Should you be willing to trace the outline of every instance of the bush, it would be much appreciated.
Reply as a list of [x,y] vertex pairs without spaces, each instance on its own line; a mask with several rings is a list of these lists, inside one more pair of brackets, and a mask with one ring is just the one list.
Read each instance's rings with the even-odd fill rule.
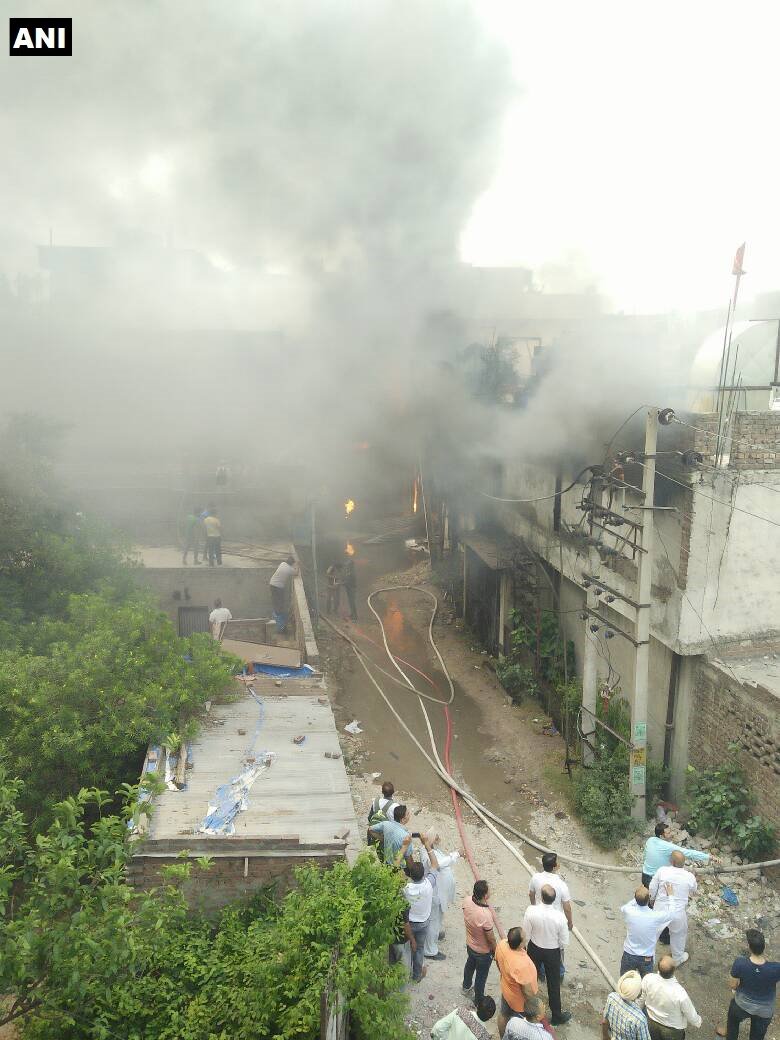
[[712,769],[699,771],[692,766],[688,767],[688,789],[689,802],[688,829],[694,834],[700,831],[725,836],[741,856],[755,861],[770,856],[776,846],[776,833],[774,828],[759,816],[752,814],[755,799],[739,763],[737,745],[730,745],[728,755],[721,765]]
[[503,687],[510,696],[513,702],[517,704],[521,703],[525,695],[535,696],[538,692],[538,685],[534,677],[533,670],[507,658],[499,660],[496,666],[496,674]]
[[[628,780],[629,754],[627,746],[607,731],[599,728],[600,735],[596,761],[592,767],[581,769],[574,779],[575,808],[595,840],[606,847],[615,844],[637,832],[639,824],[631,817],[632,803]],[[600,704],[596,712],[600,719],[627,739],[630,728],[630,714],[628,704],[620,698],[612,697],[605,711]],[[668,771],[663,765],[648,758],[646,782],[646,810],[651,816],[668,780]]]
[[632,799],[628,784],[627,766],[615,757],[606,757],[599,760],[590,768],[580,768],[574,779],[574,797],[576,811],[595,840],[605,847],[613,846],[637,832],[637,823],[631,818]]
[[[143,1037],[149,1040],[259,1040],[313,1040],[320,1035],[320,994],[329,979],[349,1004],[355,1040],[382,1037],[415,1040],[405,1026],[404,968],[388,964],[387,947],[394,939],[403,900],[400,890],[403,879],[365,852],[351,868],[343,862],[326,871],[309,865],[296,871],[298,886],[277,904],[262,890],[249,902],[226,907],[215,921],[189,908],[180,889],[193,870],[209,869],[207,858],[166,867],[161,889],[138,893],[125,883],[125,869],[133,850],[126,822],[139,810],[132,798],[120,816],[104,816],[88,827],[85,818],[106,805],[107,793],[87,789],[53,808],[54,823],[33,841],[16,804],[22,785],[0,774],[0,993],[12,995],[0,1005],[0,1026],[11,1021],[23,1027],[25,1040],[109,1040],[113,1037]],[[342,954],[334,965],[333,950]]]

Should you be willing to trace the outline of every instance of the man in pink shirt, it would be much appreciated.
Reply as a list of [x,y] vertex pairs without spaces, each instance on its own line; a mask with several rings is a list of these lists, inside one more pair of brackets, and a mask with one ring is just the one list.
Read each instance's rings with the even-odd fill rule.
[[485,985],[493,958],[496,942],[493,927],[493,916],[488,904],[489,890],[487,881],[479,880],[474,883],[472,895],[466,897],[462,904],[467,940],[467,959],[464,970],[463,983],[463,993],[467,996],[471,995],[473,981],[473,999],[477,1005],[483,997]]

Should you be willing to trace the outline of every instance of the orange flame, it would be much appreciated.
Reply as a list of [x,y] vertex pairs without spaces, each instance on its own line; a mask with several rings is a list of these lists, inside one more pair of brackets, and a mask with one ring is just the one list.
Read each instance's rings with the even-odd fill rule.
[[345,548],[345,553],[349,556],[353,556],[355,553],[355,549],[352,543],[348,542]]
[[418,507],[418,483],[416,478],[413,485],[413,501],[412,505],[413,507],[413,513],[416,514]]
[[351,498],[344,502],[345,514],[348,518],[355,509],[355,503]]

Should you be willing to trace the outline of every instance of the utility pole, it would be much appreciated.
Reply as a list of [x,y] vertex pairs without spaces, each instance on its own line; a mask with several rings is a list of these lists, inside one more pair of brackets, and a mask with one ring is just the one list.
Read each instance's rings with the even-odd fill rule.
[[597,609],[597,601],[591,585],[586,591],[586,617],[584,623],[584,647],[582,681],[582,700],[583,712],[581,722],[583,740],[581,748],[582,762],[584,766],[592,765],[594,760],[593,745],[596,737],[597,729],[595,722],[597,699],[597,688],[598,682],[595,638],[590,635],[589,627],[592,616],[591,612]]
[[642,526],[639,533],[638,590],[636,617],[636,647],[634,669],[634,692],[632,708],[631,744],[629,772],[630,791],[633,797],[632,815],[634,819],[644,822],[646,815],[647,714],[649,671],[650,608],[653,558],[655,463],[658,427],[658,408],[648,408],[646,420],[642,489],[644,496],[642,511]]

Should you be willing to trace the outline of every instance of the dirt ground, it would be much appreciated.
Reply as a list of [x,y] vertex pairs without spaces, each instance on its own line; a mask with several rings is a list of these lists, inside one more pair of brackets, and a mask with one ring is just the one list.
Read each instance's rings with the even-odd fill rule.
[[[565,797],[564,748],[562,738],[543,734],[547,720],[536,701],[512,706],[481,653],[452,622],[445,608],[433,633],[454,683],[452,762],[456,779],[480,801],[525,833],[562,853],[600,863],[636,864],[635,874],[615,874],[566,864],[560,869],[573,894],[575,922],[608,968],[617,977],[624,935],[620,906],[630,898],[640,878],[642,837],[629,848],[607,852],[595,847],[570,813]],[[321,651],[360,824],[383,778],[392,779],[398,796],[412,809],[412,830],[438,829],[444,849],[462,848],[448,791],[398,724],[363,671],[347,644],[321,627]],[[699,1035],[713,1036],[715,1026],[723,1024],[730,994],[726,982],[733,957],[744,951],[744,923],[759,921],[767,933],[771,957],[780,908],[774,890],[746,880],[739,887],[742,908],[731,919],[714,881],[692,916],[688,946],[690,960],[677,974],[704,1020]],[[412,1026],[426,1038],[432,1024],[462,1000],[460,989],[465,952],[465,933],[457,903],[444,920],[447,934],[440,947],[448,959],[431,963],[423,983],[409,985]],[[487,879],[504,930],[520,923],[528,900],[528,874],[492,834],[464,805],[464,822],[480,873]],[[359,553],[359,623],[340,622],[376,661],[389,668],[378,626],[364,603],[368,591],[386,584],[421,583],[427,576],[427,565],[418,562],[410,571],[401,546],[362,546]],[[392,650],[435,679],[437,697],[448,691],[426,637],[431,602],[414,590],[398,590],[376,598]],[[561,1036],[585,1040],[600,1036],[599,1019],[609,986],[573,937],[566,955],[567,972],[562,989],[563,1006],[574,1013],[571,1022],[559,1030]],[[417,698],[378,676],[384,691],[426,749],[428,740]],[[455,868],[459,901],[472,890],[473,876],[463,857]],[[438,747],[443,748],[445,729],[442,709],[429,708]],[[537,870],[540,853],[524,844],[519,850]],[[499,981],[493,967],[486,991],[499,999]],[[357,738],[344,732],[343,726],[357,718],[363,731]],[[776,1022],[766,1036],[780,1040]]]

